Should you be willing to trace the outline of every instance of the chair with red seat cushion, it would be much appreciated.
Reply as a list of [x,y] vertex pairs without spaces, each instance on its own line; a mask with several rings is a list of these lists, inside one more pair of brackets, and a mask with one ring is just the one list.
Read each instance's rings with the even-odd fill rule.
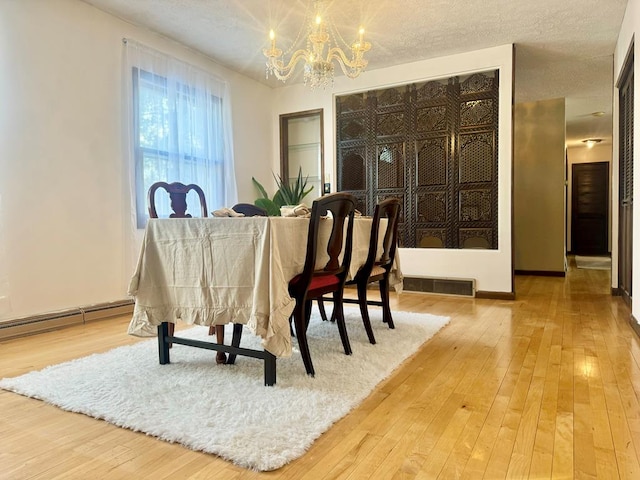
[[[307,374],[314,376],[315,372],[311,359],[306,333],[311,311],[311,301],[329,293],[333,294],[335,316],[345,354],[350,355],[351,350],[345,324],[342,305],[344,286],[347,276],[351,259],[355,205],[355,197],[346,193],[334,193],[315,200],[312,205],[305,261],[303,272],[292,279],[289,283],[289,292],[296,304],[291,318]],[[331,233],[327,243],[320,243],[319,234],[325,222],[331,222]],[[316,269],[317,254],[320,248],[325,250],[330,258],[321,269]]]
[[[168,218],[192,218],[191,214],[187,213],[187,195],[191,190],[197,194],[200,201],[201,217],[208,217],[206,200],[203,190],[198,185],[194,184],[185,185],[185,184],[178,182],[169,183],[165,182],[156,182],[149,187],[148,196],[148,210],[150,218],[158,218],[158,214],[156,208],[156,191],[163,188],[170,196],[171,208],[173,212]],[[212,326],[208,329],[211,336],[215,331],[217,343],[224,343],[224,325]],[[224,352],[217,352],[216,359],[217,363],[226,363],[226,356]],[[173,337],[175,324],[169,322],[169,335]]]

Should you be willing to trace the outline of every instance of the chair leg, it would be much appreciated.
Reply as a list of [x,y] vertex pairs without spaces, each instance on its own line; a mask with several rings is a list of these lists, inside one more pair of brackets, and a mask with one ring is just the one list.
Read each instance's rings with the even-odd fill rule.
[[394,329],[395,328],[391,312],[389,301],[389,288],[388,277],[386,276],[381,280],[379,282],[379,287],[382,305],[383,313],[383,322],[387,324],[390,329]]
[[315,376],[315,371],[312,363],[306,335],[306,323],[305,302],[296,301],[296,305],[293,314],[293,321],[295,325],[295,329],[298,342],[298,346],[300,350],[307,374],[311,376]]
[[[168,335],[170,336],[174,336],[175,328],[175,323],[168,323]],[[168,345],[168,348],[172,348],[172,343],[171,341]]]
[[[233,333],[231,345],[234,347],[239,348],[243,329],[243,324],[233,324]],[[230,353],[228,358],[226,362],[228,364],[234,364],[237,354]]]
[[296,334],[294,330],[293,323],[293,315],[291,315],[289,319],[290,331],[290,333],[292,337],[296,337]]
[[331,315],[330,321],[333,322],[337,321],[336,320],[336,309],[334,304],[334,306]]
[[307,329],[310,322],[311,313],[312,305],[312,300],[307,300],[305,303],[305,310],[304,308],[305,314],[305,330]]
[[346,355],[351,355],[352,353],[348,337],[344,315],[342,297],[340,292],[334,292],[334,308],[335,316],[343,346]]
[[322,297],[318,297],[320,298],[317,298],[317,302],[321,317],[323,321],[327,321],[327,315],[325,310],[323,298]]
[[[215,325],[216,340],[218,344],[224,344],[224,325]],[[219,351],[216,354],[216,364],[225,364],[227,359],[225,352]]]
[[361,315],[366,332],[369,340],[371,344],[376,344],[376,342],[368,313],[367,298],[367,283],[358,283],[357,287],[358,297],[358,302],[360,309]]

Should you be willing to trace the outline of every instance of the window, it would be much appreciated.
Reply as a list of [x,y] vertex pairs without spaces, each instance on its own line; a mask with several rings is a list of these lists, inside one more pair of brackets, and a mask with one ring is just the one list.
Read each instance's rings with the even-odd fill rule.
[[[147,193],[151,185],[157,181],[191,183],[198,184],[205,192],[208,208],[212,210],[235,203],[236,191],[231,142],[231,126],[226,85],[203,71],[128,40],[127,44],[129,75],[131,79],[131,153],[133,168],[132,180],[137,229],[144,228],[148,217],[147,206]],[[167,216],[170,210],[168,197],[158,196],[157,205],[159,216]],[[199,205],[197,199],[188,198],[188,205]]]

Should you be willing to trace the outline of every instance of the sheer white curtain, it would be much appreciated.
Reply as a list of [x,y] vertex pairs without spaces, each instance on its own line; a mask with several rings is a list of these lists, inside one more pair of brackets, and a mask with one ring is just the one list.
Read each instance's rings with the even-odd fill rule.
[[[209,212],[217,208],[235,205],[237,198],[232,142],[232,129],[230,97],[226,82],[212,74],[130,39],[124,39],[125,60],[124,82],[127,120],[125,124],[128,138],[129,175],[128,180],[131,203],[131,218],[138,229],[144,228],[147,218],[147,193],[150,185],[158,181],[192,183],[199,185],[205,193]],[[164,216],[170,212],[167,196],[158,195],[159,215]],[[187,211],[199,217],[199,201],[195,198],[188,198],[188,205],[195,205]]]

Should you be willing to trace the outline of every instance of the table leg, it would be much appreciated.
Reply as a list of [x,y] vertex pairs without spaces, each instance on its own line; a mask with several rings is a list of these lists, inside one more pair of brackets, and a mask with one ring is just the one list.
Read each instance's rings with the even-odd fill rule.
[[169,348],[169,343],[167,339],[169,329],[169,325],[166,321],[161,324],[157,326],[158,332],[157,339],[158,337],[159,357],[159,363],[164,365],[170,363]]
[[276,381],[276,358],[272,353],[264,351],[265,356],[264,361],[264,374],[265,386],[271,386],[275,385]]

